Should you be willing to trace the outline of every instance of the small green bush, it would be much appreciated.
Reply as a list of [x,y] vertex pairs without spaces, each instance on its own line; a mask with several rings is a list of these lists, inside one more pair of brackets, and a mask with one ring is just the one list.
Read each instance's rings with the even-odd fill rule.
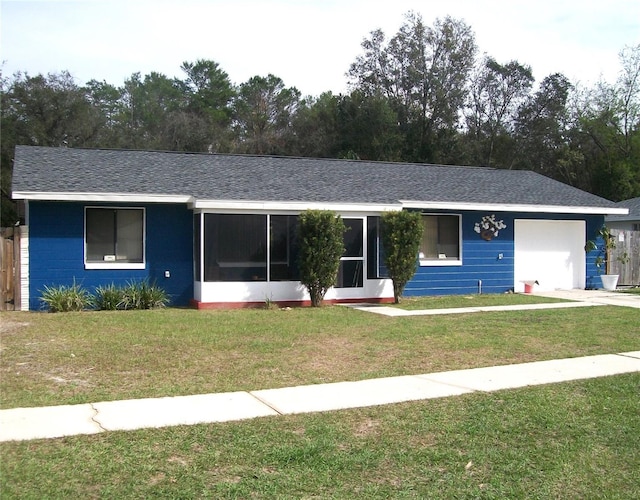
[[124,293],[122,287],[116,287],[113,283],[109,285],[96,287],[94,301],[95,308],[99,310],[117,310],[123,308]]
[[45,286],[43,291],[41,291],[41,300],[46,308],[51,312],[59,312],[80,311],[93,307],[93,298],[91,294],[74,280],[73,284],[69,286],[64,285],[54,286]]
[[126,286],[122,288],[122,298],[121,307],[124,309],[152,309],[165,307],[169,302],[169,298],[165,290],[155,284],[150,284],[148,280],[143,280],[136,282],[128,282]]

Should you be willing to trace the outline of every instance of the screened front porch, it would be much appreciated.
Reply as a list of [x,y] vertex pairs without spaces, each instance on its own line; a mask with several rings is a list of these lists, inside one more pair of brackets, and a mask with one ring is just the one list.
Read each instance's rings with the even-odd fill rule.
[[[299,246],[298,233],[298,213],[226,213],[201,211],[194,213],[194,298],[198,307],[260,304],[269,301],[288,303],[307,303],[309,299],[306,289],[300,282],[298,263]],[[341,215],[347,229],[344,235],[345,252],[341,258],[336,286],[327,293],[324,300],[333,301],[381,300],[393,298],[393,289],[390,280],[383,278],[381,274],[379,243],[379,215],[345,214]]]

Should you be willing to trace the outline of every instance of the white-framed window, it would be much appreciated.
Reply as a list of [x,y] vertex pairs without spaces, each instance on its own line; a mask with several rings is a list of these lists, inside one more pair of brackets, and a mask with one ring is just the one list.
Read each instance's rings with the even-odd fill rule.
[[84,238],[85,248],[84,256],[86,269],[145,269],[145,208],[113,207],[85,207],[85,234]]
[[419,251],[419,261],[421,266],[453,266],[462,264],[461,216],[457,214],[429,214],[423,213],[422,217],[423,233]]

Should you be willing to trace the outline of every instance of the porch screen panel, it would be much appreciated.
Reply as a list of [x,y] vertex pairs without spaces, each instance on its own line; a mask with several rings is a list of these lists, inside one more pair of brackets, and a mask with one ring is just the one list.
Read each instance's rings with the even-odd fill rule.
[[267,265],[266,215],[240,214],[205,214],[204,233],[205,255],[204,254],[205,281],[265,281]]
[[380,217],[376,216],[369,216],[367,219],[367,279],[374,279],[386,277],[386,270],[384,267],[381,241],[380,240]]
[[194,237],[193,246],[194,274],[195,280],[200,282],[201,278],[201,214],[194,214],[193,221],[193,233]]
[[298,230],[298,216],[286,215],[271,215],[270,220],[270,281],[299,281],[299,276],[298,257],[299,253]]

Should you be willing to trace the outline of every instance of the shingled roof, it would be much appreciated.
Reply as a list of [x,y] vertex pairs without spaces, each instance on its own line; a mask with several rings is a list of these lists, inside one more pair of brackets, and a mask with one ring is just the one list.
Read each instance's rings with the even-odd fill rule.
[[467,205],[557,207],[559,212],[579,208],[595,213],[620,213],[612,202],[530,171],[508,170],[478,167],[285,157],[144,151],[59,148],[16,146],[13,176],[13,197],[19,199],[61,199],[94,200],[101,196],[106,200],[111,196],[123,195],[134,201],[137,196],[141,201],[150,196],[182,197],[191,202],[307,202],[333,204],[413,205],[444,206]]
[[628,209],[629,213],[626,215],[614,215],[607,217],[607,221],[640,221],[640,197],[634,198],[618,202],[615,206]]

